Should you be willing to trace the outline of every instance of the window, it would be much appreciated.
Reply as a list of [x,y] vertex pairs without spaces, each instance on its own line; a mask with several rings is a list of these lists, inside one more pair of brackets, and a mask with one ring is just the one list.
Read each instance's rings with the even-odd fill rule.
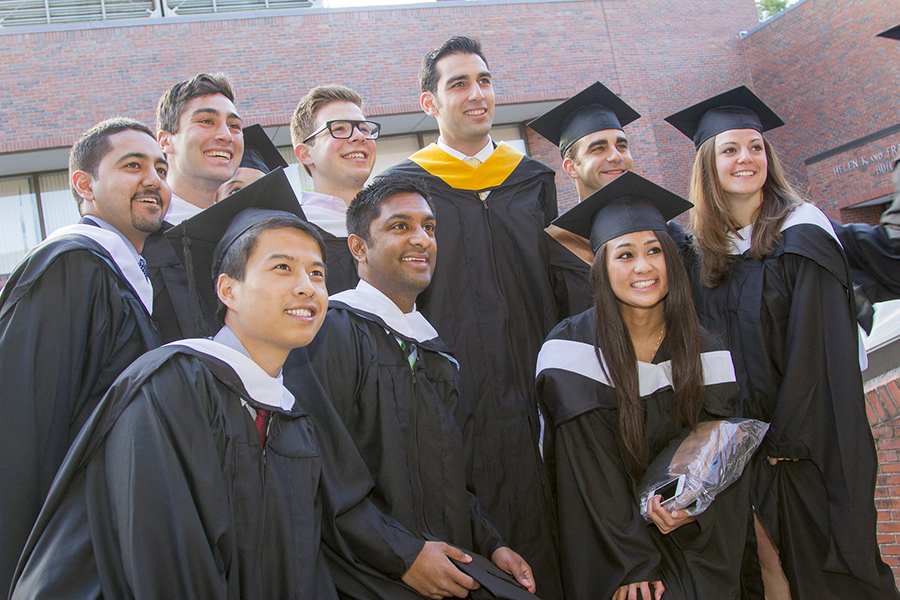
[[4,285],[16,265],[28,251],[50,233],[61,227],[77,222],[80,217],[74,200],[69,190],[67,172],[58,172],[38,175],[0,179],[0,289]]

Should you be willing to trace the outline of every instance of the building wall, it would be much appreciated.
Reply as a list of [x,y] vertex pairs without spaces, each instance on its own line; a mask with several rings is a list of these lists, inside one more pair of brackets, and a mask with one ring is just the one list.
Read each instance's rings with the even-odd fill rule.
[[875,502],[878,513],[877,535],[883,558],[894,569],[895,579],[900,578],[900,370],[897,370],[867,385],[866,395],[868,416],[876,442],[879,464],[876,486]]
[[[882,197],[890,192],[889,172],[885,172],[884,164],[897,153],[900,140],[900,95],[897,90],[900,61],[900,42],[874,37],[878,33],[898,23],[895,3],[870,0],[804,0],[753,31],[743,39],[743,47],[751,73],[753,88],[786,122],[786,126],[772,132],[768,137],[778,149],[793,180],[832,218],[846,222],[861,214],[847,211],[853,204]],[[866,136],[875,136],[869,142],[858,145]],[[821,154],[835,152],[834,156],[822,159]]]
[[[597,79],[606,83],[644,116],[628,129],[639,172],[685,194],[693,149],[662,117],[706,95],[750,80],[738,33],[757,23],[753,0],[625,0],[536,2],[484,0],[477,2],[447,2],[382,10],[293,10],[238,19],[149,19],[128,25],[103,25],[30,32],[0,31],[0,47],[7,73],[0,81],[0,97],[4,97],[4,127],[0,133],[0,154],[71,145],[77,135],[98,120],[122,113],[152,123],[157,98],[172,83],[201,71],[229,72],[236,85],[238,107],[247,122],[269,126],[287,124],[297,100],[312,86],[335,81],[361,91],[372,116],[419,112],[417,70],[423,54],[453,34],[469,34],[481,38],[493,72],[498,102],[508,104],[564,99]],[[560,163],[555,147],[531,134],[528,141],[533,154],[557,169]],[[575,201],[574,186],[563,176],[558,177],[564,207]]]

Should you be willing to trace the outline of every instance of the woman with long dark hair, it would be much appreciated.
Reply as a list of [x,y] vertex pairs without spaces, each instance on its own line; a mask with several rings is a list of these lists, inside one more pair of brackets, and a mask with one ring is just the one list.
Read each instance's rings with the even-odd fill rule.
[[691,182],[691,219],[697,263],[691,268],[695,299],[702,324],[727,341],[735,362],[743,415],[770,423],[770,429],[750,470],[761,562],[768,599],[898,598],[891,570],[881,559],[875,536],[876,511],[873,501],[877,459],[865,409],[852,290],[844,253],[827,218],[817,207],[803,201],[787,183],[775,153],[763,133],[784,123],[743,85],[691,107],[665,119],[694,141],[697,151]]
[[748,530],[750,508],[746,490],[740,483],[728,489],[695,519],[684,511],[670,512],[656,495],[648,502],[650,525],[641,517],[637,487],[651,460],[670,442],[703,419],[733,417],[737,388],[729,352],[719,350],[698,324],[691,296],[690,284],[676,246],[666,232],[666,221],[689,208],[689,203],[633,173],[625,173],[558,219],[555,224],[589,239],[596,255],[591,272],[594,307],[557,325],[546,341],[538,358],[537,390],[546,421],[543,450],[558,500],[562,572],[566,597],[571,600],[645,598],[708,598],[732,599],[740,596],[740,568]]

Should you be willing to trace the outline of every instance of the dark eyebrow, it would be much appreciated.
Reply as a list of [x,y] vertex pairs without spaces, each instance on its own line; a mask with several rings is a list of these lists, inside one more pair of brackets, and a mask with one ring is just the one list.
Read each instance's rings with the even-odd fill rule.
[[[637,245],[629,242],[624,242],[617,245],[614,249],[617,249],[625,247],[634,247]],[[644,243],[644,246],[659,242],[658,238],[654,237]]]
[[[207,114],[212,115],[218,117],[221,113],[217,109],[211,108],[201,108],[194,110],[191,116],[195,117],[200,114]],[[242,121],[242,118],[236,112],[230,112],[226,118],[233,118]]]
[[[293,263],[297,262],[296,257],[287,254],[279,253],[274,253],[267,257],[266,261],[277,260],[285,260]],[[325,264],[321,261],[317,260],[312,262],[313,265],[325,268]]]
[[449,85],[458,81],[463,81],[468,79],[468,75],[464,74],[460,74],[450,78],[449,77],[446,83]]
[[[396,213],[389,216],[385,219],[385,223],[389,223],[390,221],[399,219],[405,221],[411,221],[415,219],[411,215],[404,213]],[[434,214],[428,213],[425,218],[425,220],[430,221],[436,220]]]
[[147,160],[149,155],[139,152],[131,152],[126,154],[125,154],[118,159],[117,163],[119,163],[131,159]]
[[627,139],[623,136],[619,136],[617,139],[617,143],[623,143],[623,142],[627,144],[628,143]]

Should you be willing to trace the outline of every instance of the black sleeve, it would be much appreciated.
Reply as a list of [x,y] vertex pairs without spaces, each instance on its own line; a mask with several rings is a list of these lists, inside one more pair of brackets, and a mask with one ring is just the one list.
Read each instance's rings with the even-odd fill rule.
[[862,224],[841,225],[833,223],[836,232],[844,248],[851,270],[851,277],[855,285],[859,285],[871,302],[882,302],[900,298],[900,237],[892,237],[889,230],[890,225],[871,226]]
[[364,563],[394,578],[399,578],[411,565],[424,545],[424,540],[417,538],[391,517],[380,512],[368,498],[374,484],[365,463],[341,418],[340,411],[352,411],[364,379],[364,368],[374,357],[363,359],[362,344],[358,343],[358,333],[344,312],[331,310],[312,345],[292,352],[285,366],[285,384],[312,417],[317,441],[322,460],[322,480],[321,492],[324,502],[323,539],[332,551],[351,564]]
[[98,257],[86,252],[65,252],[57,257],[23,294],[4,294],[5,298],[16,297],[0,307],[0,379],[3,383],[0,406],[5,418],[0,419],[0,491],[0,589],[8,589],[19,556],[53,479],[73,437],[99,399],[92,392],[115,350],[116,318],[123,314],[120,292],[109,270]]
[[[91,522],[107,524],[94,529],[92,541],[98,564],[104,566],[100,576],[107,581],[104,591],[115,597],[153,598],[180,597],[227,598],[226,566],[236,561],[234,531],[228,504],[230,482],[221,469],[222,458],[216,437],[208,434],[210,419],[205,407],[223,398],[207,379],[169,365],[158,370],[150,380],[133,391],[121,385],[111,393],[133,394],[133,398],[115,422],[97,456],[86,467],[86,486],[89,491],[88,509]],[[191,385],[178,385],[187,378]]]

